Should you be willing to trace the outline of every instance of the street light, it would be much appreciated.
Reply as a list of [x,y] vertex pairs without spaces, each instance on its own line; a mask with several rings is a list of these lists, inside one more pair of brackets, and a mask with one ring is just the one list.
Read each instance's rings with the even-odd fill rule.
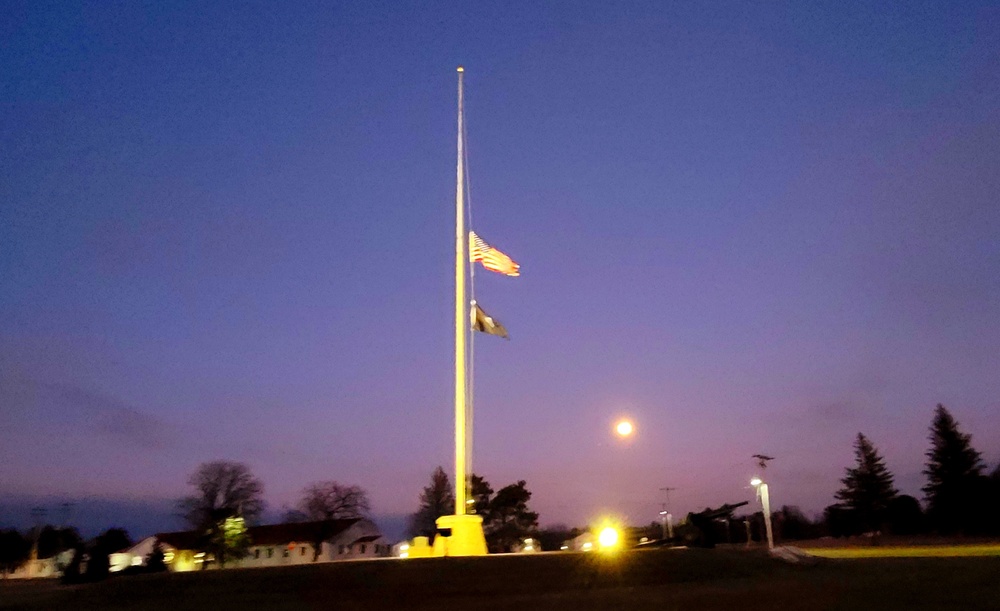
[[750,482],[756,489],[757,493],[757,497],[761,500],[769,549],[773,550],[773,537],[770,510],[768,485],[759,477],[754,477]]
[[617,529],[611,526],[605,526],[600,532],[598,536],[598,541],[602,549],[609,550],[618,546],[620,538],[620,535]]
[[669,493],[677,489],[673,487],[663,487],[659,490],[665,493],[666,501],[662,506],[663,508],[659,514],[663,523],[663,537],[668,540],[673,540],[672,521],[672,515],[668,512],[669,498]]
[[663,536],[668,540],[673,540],[672,521],[672,515],[664,509],[658,513],[660,514],[662,520],[664,529]]

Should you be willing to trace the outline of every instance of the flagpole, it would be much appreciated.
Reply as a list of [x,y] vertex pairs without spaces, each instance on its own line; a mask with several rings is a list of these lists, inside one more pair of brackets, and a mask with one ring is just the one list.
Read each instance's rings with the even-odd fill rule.
[[466,424],[465,420],[466,404],[466,331],[468,323],[468,308],[465,291],[467,256],[466,257],[467,239],[464,224],[464,154],[463,137],[464,107],[463,84],[464,67],[459,66],[457,70],[458,74],[458,117],[455,250],[456,256],[455,278],[456,282],[455,307],[455,498],[455,516],[461,516],[466,514]]
[[467,513],[467,470],[468,444],[466,423],[467,381],[466,334],[470,332],[470,307],[466,295],[467,266],[469,261],[464,211],[464,121],[463,66],[457,68],[458,74],[458,117],[456,203],[455,266],[455,484],[455,514],[439,516],[435,522],[437,533],[430,553],[416,545],[416,538],[410,552],[420,550],[420,555],[449,556],[462,556],[485,555],[487,551],[481,516]]

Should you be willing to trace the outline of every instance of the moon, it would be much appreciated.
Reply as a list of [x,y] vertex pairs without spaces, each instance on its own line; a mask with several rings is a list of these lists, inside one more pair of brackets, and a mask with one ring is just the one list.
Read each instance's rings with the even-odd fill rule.
[[620,420],[617,424],[615,429],[618,435],[622,437],[627,437],[631,435],[634,431],[633,425],[630,421],[626,420]]

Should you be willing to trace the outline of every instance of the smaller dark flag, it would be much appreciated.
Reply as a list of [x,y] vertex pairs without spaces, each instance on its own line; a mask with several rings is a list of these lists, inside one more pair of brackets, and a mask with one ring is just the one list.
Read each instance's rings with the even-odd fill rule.
[[476,301],[472,301],[471,320],[473,330],[501,337],[509,340],[509,336],[507,331],[501,323],[488,315],[479,307]]

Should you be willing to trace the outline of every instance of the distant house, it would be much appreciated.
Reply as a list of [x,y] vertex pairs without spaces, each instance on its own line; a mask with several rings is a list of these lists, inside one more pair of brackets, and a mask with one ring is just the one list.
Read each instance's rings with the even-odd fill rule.
[[[314,563],[316,540],[322,538],[316,562],[326,562],[390,556],[392,546],[383,537],[374,523],[362,518],[255,526],[247,529],[251,543],[247,557],[226,564],[226,568],[279,566]],[[194,531],[162,533],[144,539],[112,560],[112,571],[144,564],[158,541],[164,553],[164,560],[170,570],[179,572],[199,569],[207,561],[212,569],[212,558],[197,550],[198,533]]]
[[597,548],[598,543],[597,538],[591,531],[586,531],[573,538],[564,542],[563,549],[571,551],[591,551]]
[[11,578],[52,578],[61,576],[63,570],[71,561],[75,552],[72,550],[63,550],[54,555],[44,558],[36,558],[34,550],[30,557],[20,566],[10,573],[5,576]]
[[130,548],[114,554],[109,557],[111,572],[118,572],[130,566],[143,566],[158,542],[164,554],[164,560],[170,570],[182,572],[194,570],[203,558],[196,551],[199,534],[193,531],[185,532],[161,533],[142,539]]

